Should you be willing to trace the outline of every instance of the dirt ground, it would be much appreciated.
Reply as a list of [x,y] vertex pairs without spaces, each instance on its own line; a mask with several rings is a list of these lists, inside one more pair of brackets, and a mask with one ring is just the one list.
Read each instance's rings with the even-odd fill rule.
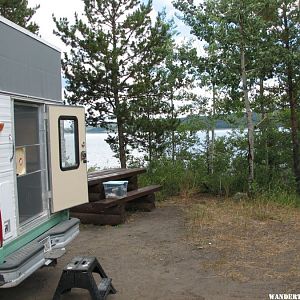
[[[62,269],[74,256],[81,255],[96,256],[109,276],[113,279],[113,283],[118,292],[114,295],[108,296],[108,300],[160,299],[169,300],[236,299],[269,299],[268,294],[290,292],[288,283],[279,278],[267,277],[255,279],[255,268],[253,268],[253,275],[244,280],[224,276],[208,265],[208,262],[222,259],[222,252],[219,252],[209,243],[204,247],[190,243],[187,235],[185,213],[179,206],[170,203],[164,205],[149,213],[138,212],[130,215],[126,224],[113,227],[108,226],[100,227],[89,225],[82,226],[80,235],[73,241],[65,256],[60,259],[56,267],[44,268],[38,271],[16,288],[4,290],[0,290],[0,300],[52,299],[53,295],[61,274]],[[68,294],[64,295],[61,299],[91,299],[86,291],[74,289]]]

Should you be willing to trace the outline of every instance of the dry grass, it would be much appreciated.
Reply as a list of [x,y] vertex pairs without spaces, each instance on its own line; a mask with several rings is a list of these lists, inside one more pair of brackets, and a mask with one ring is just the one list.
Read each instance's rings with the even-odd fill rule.
[[291,288],[300,282],[300,210],[290,207],[284,207],[272,202],[247,201],[235,202],[230,199],[218,199],[210,197],[195,196],[191,197],[179,197],[171,199],[174,204],[178,205],[184,210],[186,218],[185,223],[187,235],[187,241],[204,254],[206,258],[201,265],[208,269],[216,271],[221,275],[240,281],[273,279],[288,282]]

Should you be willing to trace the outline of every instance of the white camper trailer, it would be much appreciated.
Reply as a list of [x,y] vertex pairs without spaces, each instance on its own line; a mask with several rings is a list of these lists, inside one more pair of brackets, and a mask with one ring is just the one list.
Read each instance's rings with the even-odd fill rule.
[[0,287],[14,287],[39,268],[50,263],[62,254],[66,245],[79,233],[79,220],[69,218],[68,208],[88,202],[86,163],[86,153],[84,108],[64,106],[61,96],[61,78],[60,51],[43,40],[4,18],[0,17],[0,178]]

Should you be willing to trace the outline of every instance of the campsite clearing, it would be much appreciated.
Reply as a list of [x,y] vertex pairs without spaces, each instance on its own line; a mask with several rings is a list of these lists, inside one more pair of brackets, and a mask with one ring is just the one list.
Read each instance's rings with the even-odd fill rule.
[[[62,269],[75,255],[85,255],[96,256],[109,276],[113,278],[113,283],[118,291],[116,295],[109,295],[108,300],[160,299],[164,300],[173,299],[195,300],[208,299],[268,299],[268,293],[297,293],[296,287],[300,279],[294,264],[299,262],[300,237],[298,225],[294,222],[299,215],[289,215],[278,209],[279,220],[253,219],[251,227],[237,225],[225,212],[228,206],[228,213],[234,209],[223,202],[217,205],[218,200],[213,198],[188,200],[186,203],[182,197],[163,202],[155,211],[144,213],[139,212],[129,215],[125,224],[113,227],[107,226],[82,225],[79,237],[74,240],[66,255],[60,259],[56,268],[39,270],[18,287],[7,290],[0,290],[0,299],[20,299],[21,294],[23,300],[36,299],[52,299]],[[71,294],[67,294],[61,299],[89,299],[87,292],[82,290],[72,290]],[[204,207],[203,212],[191,218],[189,214],[193,205]],[[273,255],[269,247],[274,245],[273,236],[280,244],[280,236],[283,242],[275,248]],[[226,221],[227,228],[214,218],[218,215]],[[244,238],[237,239],[232,237],[239,227],[237,234],[243,234]],[[265,246],[258,239],[257,233],[263,234],[262,238]],[[252,249],[248,250],[249,239],[253,239]],[[226,240],[226,233],[233,238]],[[244,215],[240,218],[250,222]],[[195,240],[196,231],[200,239]],[[290,244],[285,244],[283,240],[288,240]],[[200,215],[201,223],[196,222]],[[247,228],[251,230],[246,236]],[[216,239],[222,236],[222,241]],[[264,272],[268,269],[273,272]],[[283,251],[277,251],[280,247]],[[257,232],[254,231],[254,224]]]

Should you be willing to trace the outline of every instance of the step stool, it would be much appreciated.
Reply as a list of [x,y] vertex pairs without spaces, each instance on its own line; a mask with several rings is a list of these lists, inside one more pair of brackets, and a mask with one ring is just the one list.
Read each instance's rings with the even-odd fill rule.
[[[112,285],[112,279],[107,277],[107,276],[97,259],[94,257],[74,257],[70,263],[66,265],[63,271],[59,282],[52,300],[58,300],[62,294],[71,291],[72,288],[80,288],[89,290],[91,296],[93,300],[105,300],[108,294],[115,294],[116,292],[115,288]],[[97,273],[101,276],[101,281],[98,287],[92,273]]]

